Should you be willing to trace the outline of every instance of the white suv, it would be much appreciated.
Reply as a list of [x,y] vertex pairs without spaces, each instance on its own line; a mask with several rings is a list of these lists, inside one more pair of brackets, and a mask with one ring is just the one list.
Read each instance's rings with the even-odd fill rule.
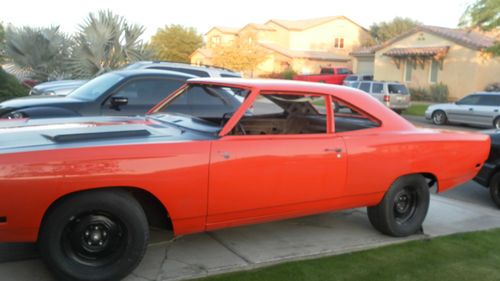
[[403,110],[409,108],[411,101],[410,94],[406,86],[398,82],[372,81],[360,81],[357,88],[366,92],[376,98],[388,107],[392,109],[396,112],[400,114]]

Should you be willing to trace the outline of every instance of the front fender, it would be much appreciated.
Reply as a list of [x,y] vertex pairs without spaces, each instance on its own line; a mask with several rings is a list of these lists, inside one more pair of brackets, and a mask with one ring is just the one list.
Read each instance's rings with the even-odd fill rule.
[[74,117],[81,116],[80,114],[72,110],[64,108],[53,107],[47,106],[42,107],[26,108],[11,110],[8,114],[15,112],[22,112],[25,117],[30,118],[46,118],[69,117]]

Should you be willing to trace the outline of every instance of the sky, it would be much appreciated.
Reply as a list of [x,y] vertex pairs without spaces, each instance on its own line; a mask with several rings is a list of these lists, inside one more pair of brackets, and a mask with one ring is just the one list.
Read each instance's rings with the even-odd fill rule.
[[242,27],[249,23],[263,23],[270,19],[299,20],[320,17],[344,15],[368,29],[373,22],[388,21],[397,16],[415,19],[425,24],[447,27],[456,27],[460,17],[472,0],[382,0],[321,0],[282,1],[262,0],[245,1],[231,0],[181,0],[177,1],[159,0],[145,0],[139,1],[117,0],[18,0],[4,2],[0,10],[0,22],[17,26],[31,26],[35,27],[55,25],[60,26],[63,31],[72,33],[78,30],[78,26],[90,12],[95,12],[102,9],[109,9],[126,18],[128,22],[140,24],[144,26],[146,30],[142,38],[146,41],[160,28],[171,24],[178,24],[195,27],[199,33],[205,34],[212,26]]

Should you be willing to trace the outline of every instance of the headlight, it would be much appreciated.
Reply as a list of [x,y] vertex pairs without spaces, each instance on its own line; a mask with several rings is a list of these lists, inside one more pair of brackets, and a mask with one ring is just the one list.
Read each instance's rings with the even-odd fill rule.
[[12,112],[6,115],[6,118],[9,119],[19,119],[26,118],[27,116],[27,115],[21,112],[17,111],[16,112]]

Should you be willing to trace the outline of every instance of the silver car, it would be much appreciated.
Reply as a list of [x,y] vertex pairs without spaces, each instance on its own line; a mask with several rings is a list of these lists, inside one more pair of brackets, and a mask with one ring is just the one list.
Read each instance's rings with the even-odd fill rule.
[[488,127],[492,127],[500,129],[500,92],[478,92],[467,96],[453,103],[437,104],[429,106],[426,111],[425,114],[426,119],[430,120],[437,125],[442,125],[448,123],[457,123]]
[[365,75],[354,74],[346,76],[346,77],[343,82],[343,84],[344,86],[355,87],[354,84],[359,85],[358,83],[361,81],[372,81],[373,79],[373,75]]
[[374,81],[360,81],[360,82],[357,88],[366,92],[376,98],[385,105],[400,114],[403,110],[410,107],[411,100],[409,91],[405,85],[398,82]]

